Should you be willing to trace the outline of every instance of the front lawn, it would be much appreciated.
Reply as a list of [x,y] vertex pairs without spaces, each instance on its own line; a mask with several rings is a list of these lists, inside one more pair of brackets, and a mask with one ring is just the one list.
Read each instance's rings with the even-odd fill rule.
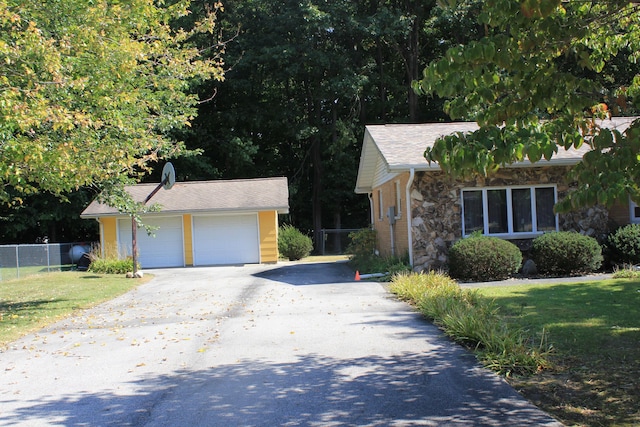
[[527,398],[568,425],[603,426],[640,426],[640,280],[617,279],[613,280],[566,284],[540,285],[520,285],[508,287],[492,287],[479,289],[480,294],[487,298],[494,299],[506,321],[536,334],[544,330],[548,335],[548,341],[555,348],[551,354],[552,368],[534,376],[509,378],[509,382]]
[[141,279],[127,279],[122,275],[101,275],[88,272],[55,272],[0,282],[0,348],[23,335],[41,328],[55,321],[68,316],[77,310],[85,309],[111,299],[149,280],[152,276],[146,276]]

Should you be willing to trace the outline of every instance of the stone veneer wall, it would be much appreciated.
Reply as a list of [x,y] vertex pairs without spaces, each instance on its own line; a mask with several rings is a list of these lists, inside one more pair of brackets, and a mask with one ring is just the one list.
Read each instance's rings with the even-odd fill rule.
[[[557,184],[558,200],[565,197],[571,186],[563,182],[570,168],[566,167],[504,168],[489,177],[477,177],[469,180],[455,181],[440,171],[416,173],[411,193],[414,271],[433,270],[447,270],[448,250],[453,243],[462,237],[461,202],[460,189],[470,187],[490,187],[520,185]],[[607,234],[609,221],[607,209],[599,205],[576,212],[559,215],[559,230],[574,230],[584,234],[599,238]],[[518,246],[526,248],[528,241],[520,241]]]

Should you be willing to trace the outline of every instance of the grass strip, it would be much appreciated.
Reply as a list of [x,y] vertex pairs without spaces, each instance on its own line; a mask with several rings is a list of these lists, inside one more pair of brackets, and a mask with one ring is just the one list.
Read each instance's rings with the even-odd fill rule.
[[502,321],[498,309],[493,302],[485,298],[481,298],[476,290],[463,289],[453,280],[444,274],[433,272],[414,274],[398,274],[394,276],[390,285],[390,290],[401,298],[416,306],[420,312],[430,319],[455,341],[475,351],[481,362],[500,374],[507,376],[532,374],[548,367],[549,363],[547,357],[550,349],[544,339],[532,339],[524,329],[517,328]]
[[55,272],[18,279],[0,282],[0,347],[4,347],[9,343],[24,335],[70,315],[76,311],[91,307],[120,295],[151,279],[151,275],[140,279],[127,279],[122,275],[103,275],[91,273],[72,271],[74,272]]
[[604,426],[640,426],[640,279],[636,277],[631,279],[609,280],[562,284],[528,285],[483,288],[478,291],[482,296],[493,301],[501,310],[504,320],[515,327],[533,330],[545,330],[555,350],[552,359],[554,369],[529,378],[510,378],[510,382],[533,402],[569,425]]

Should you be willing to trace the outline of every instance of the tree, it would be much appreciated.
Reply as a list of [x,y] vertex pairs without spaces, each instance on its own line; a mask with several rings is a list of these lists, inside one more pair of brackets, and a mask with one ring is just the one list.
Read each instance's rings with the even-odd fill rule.
[[[629,195],[636,202],[640,202],[640,122],[636,121],[623,133],[601,127],[598,120],[612,115],[630,115],[637,112],[640,86],[640,68],[637,63],[640,52],[640,4],[624,1],[600,2],[568,0],[490,0],[482,3],[477,22],[484,26],[485,34],[480,40],[450,48],[442,59],[432,62],[424,71],[423,78],[414,85],[419,92],[447,98],[445,110],[452,119],[474,119],[481,128],[473,133],[444,136],[425,154],[428,160],[438,162],[443,169],[453,174],[470,173],[489,174],[504,165],[528,159],[533,162],[552,158],[559,150],[588,144],[591,150],[572,171],[571,178],[577,180],[578,188],[556,207],[560,211],[595,203],[610,204]],[[450,0],[449,5],[456,8],[456,0]]]
[[[208,79],[223,80],[222,47],[218,44],[215,17],[222,4],[216,2],[196,21],[190,20],[188,27],[175,24],[185,22],[190,12],[189,1],[156,2],[152,0],[129,0],[126,4],[113,0],[80,1],[28,0],[3,0],[0,6],[0,201],[19,204],[23,196],[43,191],[58,195],[86,186],[97,186],[105,189],[120,188],[127,177],[138,177],[148,171],[150,164],[161,158],[176,156],[185,152],[184,144],[174,139],[175,131],[190,124],[197,112],[198,96],[192,92],[193,84]],[[203,49],[203,36],[209,42]],[[193,45],[197,37],[201,47]]]

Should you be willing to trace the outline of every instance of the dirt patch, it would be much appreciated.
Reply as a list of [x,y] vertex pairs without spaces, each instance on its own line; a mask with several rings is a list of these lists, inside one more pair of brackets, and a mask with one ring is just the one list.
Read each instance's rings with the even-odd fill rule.
[[567,425],[576,426],[640,426],[640,360],[621,360],[604,353],[601,358],[594,360],[567,360],[559,361],[556,369],[538,374],[529,378],[509,378],[510,384],[530,401]]

